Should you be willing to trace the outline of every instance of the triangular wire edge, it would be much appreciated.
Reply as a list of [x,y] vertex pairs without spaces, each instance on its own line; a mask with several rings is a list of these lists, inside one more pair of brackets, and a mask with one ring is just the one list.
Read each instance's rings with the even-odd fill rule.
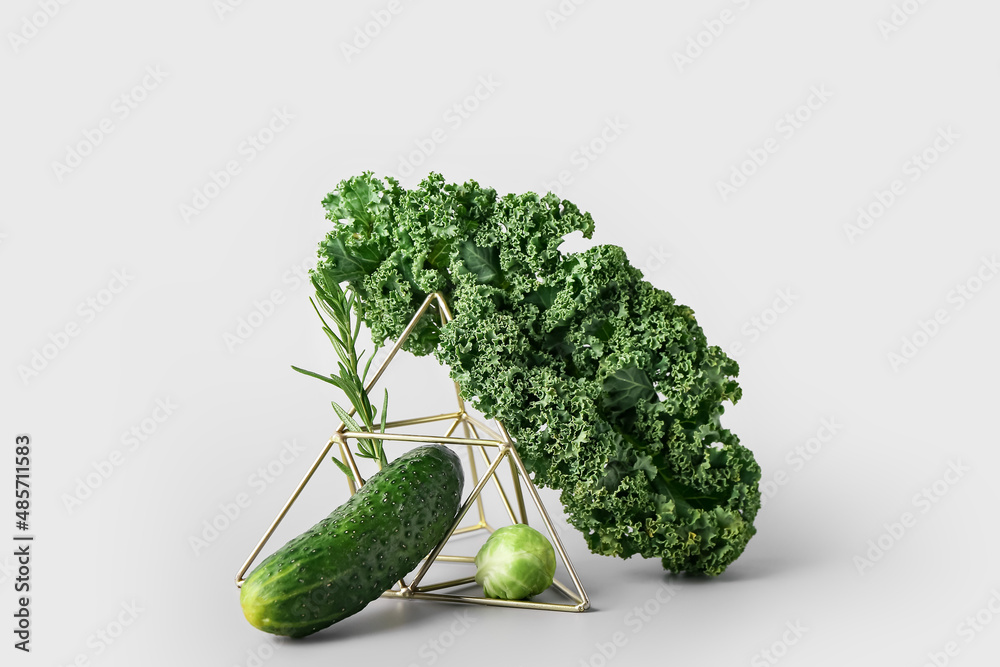
[[[551,609],[567,608],[576,611],[583,611],[589,608],[589,599],[534,484],[528,475],[514,443],[502,422],[494,418],[500,438],[493,440],[479,437],[474,425],[472,430],[478,437],[464,439],[493,443],[499,447],[497,457],[463,505],[464,509],[447,534],[424,560],[413,581],[419,583],[440,554],[441,550],[454,535],[465,514],[482,492],[492,475],[497,486],[502,488],[502,482],[495,474],[501,460],[512,455],[515,469],[511,472],[513,484],[519,489],[518,479],[522,478],[549,535],[556,544],[556,551],[571,578],[579,596],[577,606],[525,601],[500,601],[492,599],[421,592],[418,584],[412,591],[402,578],[398,583],[400,590],[388,589],[383,595],[417,599],[443,599],[448,601],[475,603],[500,606]],[[339,444],[342,460],[348,465],[356,479],[364,482],[346,440],[352,435],[342,422],[277,515],[236,576],[237,587],[241,586],[246,573],[311,478],[313,474],[334,444]],[[437,301],[443,326],[453,318],[443,294],[436,292],[428,295],[364,389],[369,393],[433,302]],[[470,423],[459,385],[454,382],[459,411],[448,433],[453,433],[460,422]],[[447,442],[456,439],[449,436],[406,436],[423,438],[416,442]],[[349,476],[348,483],[352,495],[358,491],[354,481]],[[521,507],[522,523],[529,524]],[[471,443],[457,443],[473,447]]]
[[[556,603],[530,603],[533,605],[560,606],[582,611],[589,607],[589,599],[580,581],[562,541],[550,519],[536,488],[530,478],[525,478],[525,487],[530,485],[529,494],[542,519],[549,536],[556,544],[555,549],[557,557],[561,560],[576,589],[576,596],[558,586],[558,593],[574,601],[577,605],[560,605]],[[446,596],[433,592],[424,593],[419,585],[436,561],[436,557],[434,561],[419,570],[420,578],[417,585],[411,589],[412,593],[422,593],[422,598],[426,599],[432,596],[449,601],[455,601],[452,596]],[[524,467],[514,443],[508,441],[510,449],[498,455],[500,458],[511,457],[517,462],[517,473],[513,483],[517,484],[517,478],[524,477]],[[486,485],[487,478],[493,476],[502,487],[502,481],[496,477],[497,464],[491,473],[485,476],[478,492],[474,490],[463,504],[471,505],[475,498],[481,494]],[[493,600],[492,598],[473,596],[458,596],[469,602],[476,601],[482,603]],[[439,544],[438,550],[446,545],[454,534],[453,530]],[[389,597],[411,597],[400,591]],[[455,583],[451,586],[434,589],[435,591],[466,584]],[[519,601],[507,601],[501,606],[517,606],[505,603]],[[515,523],[530,524],[526,520]],[[496,420],[499,426],[503,428],[502,423]]]

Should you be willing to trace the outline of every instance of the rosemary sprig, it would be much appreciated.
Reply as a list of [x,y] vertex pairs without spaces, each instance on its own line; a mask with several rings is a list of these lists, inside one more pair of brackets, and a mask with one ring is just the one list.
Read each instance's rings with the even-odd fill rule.
[[[347,292],[337,283],[327,283],[324,288],[316,283],[316,295],[320,305],[334,323],[336,331],[328,324],[316,302],[309,298],[323,325],[323,329],[338,355],[338,373],[327,376],[293,366],[296,371],[331,384],[343,391],[363,426],[335,401],[331,403],[334,410],[348,428],[357,432],[363,431],[385,433],[388,393],[385,389],[381,413],[380,430],[376,430],[376,417],[379,411],[372,405],[365,387],[366,380],[374,355],[370,356],[360,372],[358,368],[365,353],[356,349],[361,326],[361,320],[352,322],[352,311],[356,302],[356,295],[352,292]],[[382,439],[359,439],[357,456],[376,460],[381,468],[387,465]],[[353,477],[349,469],[337,458],[333,457],[334,462],[349,476]]]

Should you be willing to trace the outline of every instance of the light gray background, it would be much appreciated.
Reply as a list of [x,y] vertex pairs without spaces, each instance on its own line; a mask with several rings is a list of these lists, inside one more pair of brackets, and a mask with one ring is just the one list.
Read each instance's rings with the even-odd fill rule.
[[[582,2],[514,2],[400,1],[385,28],[349,58],[343,48],[391,3],[243,2],[223,10],[210,0],[149,4],[107,0],[66,4],[11,0],[3,6],[0,254],[4,468],[11,471],[14,434],[34,436],[32,532],[38,535],[33,573],[34,649],[30,657],[3,646],[21,664],[256,665],[318,665],[360,660],[396,665],[608,664],[765,665],[892,665],[993,664],[1000,649],[995,416],[1000,280],[991,280],[1000,243],[996,205],[1000,4],[989,2],[846,1]],[[334,363],[300,278],[327,226],[319,201],[339,180],[365,170],[395,174],[412,154],[419,163],[402,182],[413,187],[429,169],[512,193],[555,187],[597,220],[596,242],[620,244],[651,281],[693,307],[709,338],[739,359],[744,399],[724,416],[775,483],[746,553],[718,580],[665,576],[657,561],[620,561],[590,554],[571,528],[560,529],[595,606],[585,615],[382,601],[310,641],[287,642],[256,631],[242,617],[231,577],[336,424],[324,385],[290,371],[290,363],[321,371]],[[450,398],[446,374],[433,360],[402,359],[386,377],[396,417],[434,410]],[[342,477],[327,463],[275,541],[298,533],[347,497]],[[197,551],[190,541],[241,493],[251,502],[208,546]],[[240,169],[202,211],[186,221],[181,212],[230,160]],[[67,508],[66,498],[117,450],[119,464],[81,504]],[[112,129],[69,173],[56,166],[105,120]],[[896,201],[866,229],[850,233],[860,207],[876,207],[898,178]],[[242,143],[268,126],[276,110],[291,117],[252,160]],[[1,536],[13,534],[12,472],[4,472]],[[10,548],[0,558],[4,615],[13,611]],[[110,645],[98,639],[126,605],[136,617]],[[717,186],[737,168],[756,172],[724,202]],[[248,317],[261,324],[238,346],[226,341]],[[692,62],[677,64],[691,40],[707,44]],[[625,640],[609,660],[600,652],[618,631]],[[765,148],[776,149],[761,167],[742,163]],[[263,484],[255,471],[270,464],[281,473]],[[901,365],[904,338],[921,346]],[[132,428],[148,430],[141,442],[123,436]],[[912,170],[924,150],[935,163]],[[637,624],[634,607],[655,611]],[[803,119],[792,134],[785,115]]]

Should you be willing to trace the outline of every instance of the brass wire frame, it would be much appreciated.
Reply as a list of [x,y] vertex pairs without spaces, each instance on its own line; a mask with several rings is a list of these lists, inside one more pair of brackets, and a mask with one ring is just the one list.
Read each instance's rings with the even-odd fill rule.
[[[468,603],[492,606],[575,612],[581,612],[590,608],[590,601],[534,485],[531,480],[504,425],[498,420],[494,420],[495,429],[468,414],[457,383],[454,384],[459,409],[455,412],[387,422],[386,429],[441,422],[451,422],[444,436],[346,431],[342,421],[234,577],[237,587],[241,587],[247,572],[332,447],[337,444],[342,462],[352,471],[354,479],[347,478],[352,495],[358,491],[357,479],[362,486],[364,482],[347,439],[377,439],[386,442],[430,442],[466,446],[474,488],[459,510],[448,533],[425,558],[409,583],[401,579],[396,586],[384,592],[381,597]],[[572,581],[575,591],[555,579],[552,586],[572,603],[556,603],[525,600],[509,600],[435,592],[445,589],[474,583],[475,577],[469,576],[437,583],[420,585],[429,568],[436,561],[474,563],[474,557],[442,554],[442,550],[452,536],[482,530],[491,533],[495,530],[486,520],[481,494],[491,477],[511,523],[528,523],[522,482],[535,506]],[[365,387],[370,392],[424,314],[435,304],[443,326],[453,319],[444,296],[436,292],[428,295]],[[505,458],[509,464],[514,493],[512,501],[495,473]],[[462,528],[460,524],[474,503],[477,508],[478,522]],[[486,473],[479,477],[473,450],[477,450],[487,465]],[[499,454],[491,460],[486,448],[496,448]],[[465,437],[452,436],[460,425]]]

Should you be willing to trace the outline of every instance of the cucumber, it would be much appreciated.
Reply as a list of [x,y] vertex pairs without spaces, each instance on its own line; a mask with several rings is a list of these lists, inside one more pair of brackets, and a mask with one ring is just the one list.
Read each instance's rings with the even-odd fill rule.
[[277,635],[300,637],[312,634],[358,612],[413,569],[448,532],[461,502],[464,475],[458,455],[442,445],[427,445],[409,450],[373,476],[345,503],[302,535],[293,539],[259,564],[242,583],[240,601],[246,619],[256,628]]

